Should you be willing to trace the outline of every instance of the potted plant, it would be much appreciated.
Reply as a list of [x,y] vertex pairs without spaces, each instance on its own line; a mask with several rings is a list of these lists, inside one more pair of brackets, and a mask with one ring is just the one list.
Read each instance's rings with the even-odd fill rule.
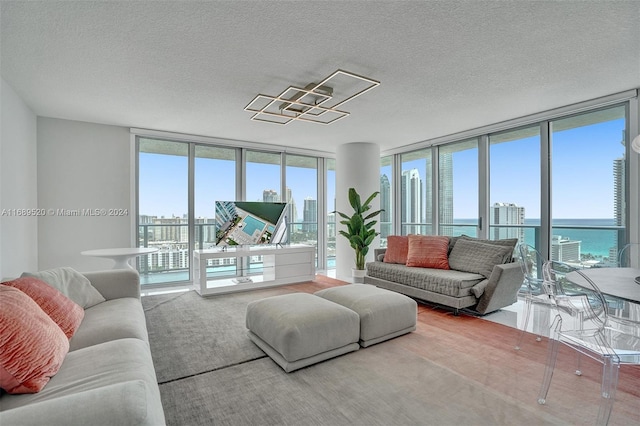
[[377,221],[375,220],[368,221],[380,214],[383,210],[374,211],[366,214],[371,208],[370,202],[379,194],[379,190],[375,192],[368,197],[364,203],[361,202],[361,198],[355,188],[349,188],[348,194],[349,202],[353,209],[353,213],[350,215],[336,211],[343,219],[339,222],[347,227],[347,231],[341,230],[338,232],[347,239],[355,252],[355,260],[354,277],[359,279],[363,277],[365,272],[365,259],[369,250],[369,246],[379,233],[373,228]]

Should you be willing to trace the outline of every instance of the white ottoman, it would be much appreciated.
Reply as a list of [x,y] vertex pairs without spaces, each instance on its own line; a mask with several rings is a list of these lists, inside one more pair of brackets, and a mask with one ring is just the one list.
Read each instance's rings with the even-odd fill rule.
[[417,303],[413,299],[401,294],[367,284],[351,284],[343,286],[334,287],[318,291],[314,294],[357,312],[360,318],[360,336],[359,343],[363,348],[416,330],[417,310]]
[[359,349],[360,320],[357,313],[345,307],[307,293],[295,293],[271,297],[252,302],[247,306],[246,321],[249,338],[287,372],[293,371],[306,366]]

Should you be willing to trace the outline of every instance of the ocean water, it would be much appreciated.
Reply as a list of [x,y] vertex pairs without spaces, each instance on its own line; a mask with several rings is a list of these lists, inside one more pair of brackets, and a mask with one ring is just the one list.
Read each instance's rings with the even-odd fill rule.
[[[554,230],[552,235],[570,239],[573,241],[581,241],[581,254],[584,256],[589,254],[596,258],[608,258],[610,249],[613,248],[618,250],[618,230],[615,226],[615,219],[558,219],[553,221]],[[454,226],[454,235],[466,234],[474,236],[475,228],[460,226]],[[534,246],[535,238],[536,228],[525,228],[525,242]],[[539,226],[540,222],[539,219],[525,219],[525,225],[535,226]],[[453,222],[461,225],[475,222],[472,220],[460,219]],[[597,227],[601,228],[614,227],[611,229],[588,229],[591,227]]]

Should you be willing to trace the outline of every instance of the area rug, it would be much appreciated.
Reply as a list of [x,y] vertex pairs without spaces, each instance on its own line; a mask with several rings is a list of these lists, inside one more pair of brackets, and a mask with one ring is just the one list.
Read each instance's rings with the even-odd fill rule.
[[198,425],[217,424],[240,425],[360,425],[468,424],[479,425],[538,424],[565,424],[557,418],[533,406],[520,404],[507,394],[497,392],[421,356],[401,342],[411,336],[401,337],[287,374],[248,339],[244,322],[246,306],[250,301],[293,291],[290,286],[236,294],[204,298],[193,292],[143,297],[143,304],[147,318],[151,347],[168,425]]
[[[192,292],[143,297],[150,339],[166,416],[170,425],[230,424],[389,424],[398,425],[459,423],[507,425],[518,424],[592,424],[598,409],[601,365],[583,357],[582,376],[574,376],[575,352],[561,346],[557,366],[547,404],[543,407],[536,403],[546,357],[546,341],[537,342],[534,335],[525,336],[520,352],[513,349],[519,330],[469,315],[452,316],[451,311],[419,303],[417,331],[406,335],[287,375],[247,339],[244,323],[246,305],[252,300],[293,292],[312,292],[346,283],[318,275],[314,281],[293,285],[230,295],[203,298]],[[640,424],[640,367],[623,365],[610,426]]]

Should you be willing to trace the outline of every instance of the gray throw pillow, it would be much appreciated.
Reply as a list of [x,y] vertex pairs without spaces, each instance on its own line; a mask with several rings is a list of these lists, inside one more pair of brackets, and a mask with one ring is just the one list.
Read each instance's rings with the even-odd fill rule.
[[24,272],[22,277],[29,276],[37,278],[47,283],[58,290],[63,294],[85,309],[105,301],[105,299],[86,277],[72,268],[68,267],[61,267],[33,273]]
[[495,265],[502,264],[505,257],[510,256],[513,249],[511,247],[485,243],[461,238],[456,243],[453,248],[449,257],[449,265],[451,269],[467,272],[480,274],[488,278],[491,274]]

